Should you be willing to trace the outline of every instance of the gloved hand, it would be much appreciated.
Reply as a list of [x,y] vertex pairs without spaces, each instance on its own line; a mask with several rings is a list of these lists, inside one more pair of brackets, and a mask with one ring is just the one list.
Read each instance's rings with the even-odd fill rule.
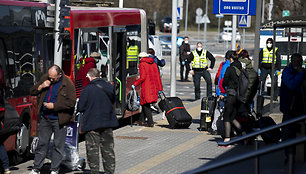
[[259,70],[258,68],[258,74],[260,77],[261,72],[260,68]]
[[135,89],[135,85],[133,85],[130,87],[134,90]]
[[158,93],[160,94],[164,91],[160,91]]
[[185,61],[182,61],[182,65],[185,65]]
[[281,72],[278,70],[276,70],[275,73],[276,76],[280,75]]

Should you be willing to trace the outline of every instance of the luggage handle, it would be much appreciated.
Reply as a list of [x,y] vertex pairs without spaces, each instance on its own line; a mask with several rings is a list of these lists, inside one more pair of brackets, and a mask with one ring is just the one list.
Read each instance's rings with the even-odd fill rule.
[[161,100],[165,100],[166,98],[166,97],[163,91],[160,92],[162,93],[157,94],[160,96]]

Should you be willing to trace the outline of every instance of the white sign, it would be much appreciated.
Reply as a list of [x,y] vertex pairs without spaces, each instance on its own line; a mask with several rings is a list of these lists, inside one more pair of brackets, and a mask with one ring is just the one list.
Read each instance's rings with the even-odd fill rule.
[[178,0],[178,7],[183,7],[183,4],[184,0]]
[[196,23],[198,24],[202,24],[202,16],[196,16]]
[[196,15],[199,16],[203,14],[203,10],[201,8],[197,8],[196,11]]
[[204,15],[202,18],[202,23],[210,23],[210,21],[207,15]]
[[229,26],[228,27],[232,25],[232,21],[225,21],[224,24],[225,26]]

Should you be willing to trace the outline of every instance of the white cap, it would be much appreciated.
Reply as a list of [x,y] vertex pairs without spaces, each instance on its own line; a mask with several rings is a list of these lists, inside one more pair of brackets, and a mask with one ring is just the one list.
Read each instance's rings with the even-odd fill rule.
[[145,52],[141,52],[139,55],[140,58],[147,57],[149,57],[149,55]]

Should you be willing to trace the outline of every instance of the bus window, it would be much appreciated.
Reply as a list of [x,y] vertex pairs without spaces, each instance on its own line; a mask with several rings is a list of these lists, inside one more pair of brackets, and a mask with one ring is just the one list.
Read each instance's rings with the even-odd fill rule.
[[0,6],[0,12],[1,10],[0,17],[0,25],[3,26],[9,26],[10,24],[10,17],[9,10],[8,6]]
[[19,37],[14,39],[13,45],[14,49],[15,59],[11,59],[10,65],[12,64],[13,66],[9,66],[13,68],[12,70],[14,75],[15,76],[11,76],[13,91],[14,89],[14,96],[17,97],[28,95],[29,95],[29,89],[34,85],[35,81],[35,65],[33,61],[32,43],[34,42],[33,38],[27,37]]
[[26,26],[30,27],[31,25],[31,11],[30,7],[13,6],[10,6],[10,11],[12,15],[13,18],[13,22],[12,26]]
[[[7,66],[6,62],[7,58],[7,50],[4,44],[4,43],[3,39],[0,39],[0,64],[3,72],[3,76],[5,76],[1,78],[2,82],[1,80],[1,86],[6,90],[7,90],[6,85],[8,82],[6,78],[8,76],[7,73]],[[7,92],[6,93],[7,95]]]
[[127,54],[126,52],[127,58],[127,75],[129,76],[133,75],[137,75],[138,73],[139,58],[138,55],[140,53],[141,47],[141,37],[140,33],[141,29],[141,25],[129,25],[131,26],[126,26],[127,32]]
[[62,41],[63,41],[62,46],[62,68],[65,74],[65,75],[70,76],[71,65],[70,60],[71,62],[71,56],[72,50],[71,52],[72,44],[72,40],[68,37],[64,37]]

